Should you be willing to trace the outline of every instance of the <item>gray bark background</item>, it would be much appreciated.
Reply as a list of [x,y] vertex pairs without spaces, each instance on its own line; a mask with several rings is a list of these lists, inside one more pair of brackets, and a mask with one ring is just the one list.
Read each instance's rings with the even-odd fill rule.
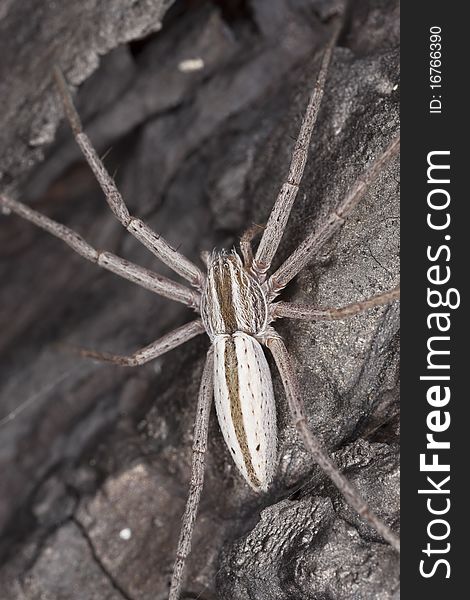
[[[221,2],[175,2],[120,0],[48,3],[41,0],[3,1],[0,7],[0,187],[80,232],[89,242],[169,276],[168,272],[115,222],[66,125],[56,130],[62,114],[50,77],[51,64],[59,63],[71,85],[81,85],[75,100],[87,130],[117,180],[131,210],[197,262],[200,250],[232,246],[250,223],[264,223],[287,170],[294,141],[330,28],[335,2],[318,0],[261,0]],[[165,599],[188,485],[192,428],[198,385],[208,341],[203,335],[149,365],[131,371],[75,358],[60,347],[66,343],[127,354],[192,318],[191,312],[88,264],[57,240],[14,216],[0,216],[0,523],[0,597],[8,599]],[[258,497],[247,487],[232,465],[213,412],[204,489],[183,598],[207,600],[390,599],[398,596],[398,558],[345,504],[332,485],[314,466],[290,423],[279,378],[274,374],[279,424],[279,463],[270,493]],[[394,304],[341,323],[278,322],[277,327],[295,358],[311,426],[380,516],[394,528],[398,528],[398,306]],[[278,264],[340,199],[367,163],[382,150],[398,129],[398,3],[394,0],[360,0],[353,3],[333,61],[304,179],[277,259]],[[395,286],[398,278],[398,160],[384,171],[339,235],[285,291],[282,296],[322,306],[339,306]],[[179,63],[201,57],[205,68],[190,74],[180,71]]]

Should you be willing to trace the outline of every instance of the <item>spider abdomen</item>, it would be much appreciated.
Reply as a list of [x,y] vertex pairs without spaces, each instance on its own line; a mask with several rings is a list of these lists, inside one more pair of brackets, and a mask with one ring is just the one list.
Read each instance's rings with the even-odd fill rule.
[[209,262],[206,283],[201,302],[201,314],[204,325],[211,339],[220,334],[233,334],[237,332],[243,332],[253,335],[261,334],[266,329],[268,318],[268,312],[266,296],[257,280],[248,273],[237,253],[233,252],[229,254],[222,252],[213,254]]
[[217,335],[214,340],[214,395],[218,420],[226,443],[236,465],[250,486],[257,491],[265,491],[273,477],[276,463],[277,443],[276,413],[273,389],[270,371],[262,347],[254,337],[242,332],[237,332],[232,335]]

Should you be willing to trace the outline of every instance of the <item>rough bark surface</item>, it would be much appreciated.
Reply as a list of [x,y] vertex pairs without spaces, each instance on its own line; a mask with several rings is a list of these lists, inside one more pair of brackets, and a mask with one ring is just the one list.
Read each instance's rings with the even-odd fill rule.
[[[50,65],[58,61],[71,85],[82,84],[75,99],[87,130],[115,177],[131,210],[197,262],[200,251],[232,246],[247,225],[265,222],[282,181],[337,3],[320,0],[262,0],[173,4],[158,29],[170,2],[123,0],[48,3],[39,0],[5,1],[0,2],[0,185],[48,215],[71,226],[98,248],[108,249],[166,275],[171,274],[115,222],[66,125],[55,131],[62,112],[50,79]],[[155,600],[166,596],[188,484],[193,417],[208,337],[202,336],[141,369],[124,369],[72,357],[62,346],[71,344],[128,354],[193,317],[190,311],[88,264],[57,240],[14,216],[0,216],[0,523],[0,596],[9,599]],[[210,600],[389,599],[398,597],[398,558],[345,504],[330,482],[315,468],[290,422],[279,378],[274,374],[279,420],[279,462],[274,483],[268,494],[255,496],[234,468],[212,413],[205,485],[183,597]],[[278,322],[276,326],[295,358],[310,425],[375,510],[392,528],[398,528],[398,306],[394,304],[348,320],[330,323]],[[359,0],[353,3],[335,54],[304,179],[275,264],[281,261],[338,201],[367,164],[394,136],[398,127],[398,3],[394,0]],[[340,306],[395,286],[398,278],[398,160],[383,173],[342,230],[284,292],[283,297],[322,306]],[[204,68],[188,73],[181,69],[182,60],[203,58]]]

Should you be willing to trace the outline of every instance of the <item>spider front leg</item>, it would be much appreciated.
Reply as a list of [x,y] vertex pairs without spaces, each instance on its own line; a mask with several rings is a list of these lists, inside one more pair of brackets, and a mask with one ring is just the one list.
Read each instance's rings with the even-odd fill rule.
[[88,136],[84,133],[82,123],[73,103],[71,96],[64,78],[60,69],[54,68],[54,75],[69,123],[76,141],[102,189],[108,204],[114,214],[123,226],[158,258],[175,272],[190,282],[195,287],[201,290],[206,276],[199,268],[182,254],[172,247],[159,235],[154,232],[141,220],[131,215],[114,181],[105,168],[103,163],[94,149]]
[[252,268],[254,257],[252,244],[253,240],[259,233],[263,231],[264,227],[260,225],[254,224],[246,230],[240,239],[240,249],[243,259],[244,265],[246,269],[256,273]]
[[327,241],[340,229],[347,218],[360,202],[368,188],[377,177],[391,158],[398,154],[400,146],[400,136],[398,135],[361,175],[351,189],[338,206],[297,248],[269,278],[266,284],[270,298],[274,298],[313,258]]
[[194,430],[192,463],[189,495],[187,500],[180,533],[175,561],[173,569],[169,596],[169,600],[179,600],[180,591],[182,586],[185,563],[191,548],[191,542],[204,479],[205,455],[207,444],[210,411],[213,397],[213,371],[214,367],[213,348],[208,351],[201,382],[199,393]]
[[339,470],[332,460],[323,449],[319,441],[313,434],[308,427],[297,379],[291,359],[283,342],[278,335],[267,338],[265,342],[272,354],[282,379],[293,421],[301,436],[306,447],[311,453],[315,461],[336,486],[351,507],[355,509],[359,515],[375,529],[396,551],[400,552],[400,540],[393,531],[381,520],[371,510],[355,488]]
[[265,230],[259,244],[255,257],[252,261],[252,270],[258,277],[261,282],[265,281],[266,275],[283,235],[294,202],[296,197],[305,168],[312,134],[318,115],[324,91],[324,87],[333,51],[343,24],[342,16],[338,16],[329,42],[324,52],[317,80],[308,104],[294,149],[288,174],[286,179],[282,186],[269,217]]
[[384,293],[378,294],[368,299],[350,304],[340,308],[318,308],[303,304],[290,302],[279,302],[271,304],[271,316],[273,319],[280,318],[291,318],[305,320],[324,320],[338,320],[350,317],[361,313],[371,308],[388,304],[400,298],[400,286],[397,287]]

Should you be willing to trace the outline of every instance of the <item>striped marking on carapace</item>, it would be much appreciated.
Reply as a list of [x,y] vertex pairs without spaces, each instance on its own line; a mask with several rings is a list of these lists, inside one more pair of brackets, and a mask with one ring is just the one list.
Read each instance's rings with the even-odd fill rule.
[[265,295],[259,284],[245,269],[240,258],[236,252],[229,253],[222,252],[213,254],[208,266],[208,273],[206,281],[206,287],[203,294],[201,308],[201,315],[208,334],[212,337],[221,334],[233,334],[238,331],[255,335],[261,332],[267,325],[267,303]]

